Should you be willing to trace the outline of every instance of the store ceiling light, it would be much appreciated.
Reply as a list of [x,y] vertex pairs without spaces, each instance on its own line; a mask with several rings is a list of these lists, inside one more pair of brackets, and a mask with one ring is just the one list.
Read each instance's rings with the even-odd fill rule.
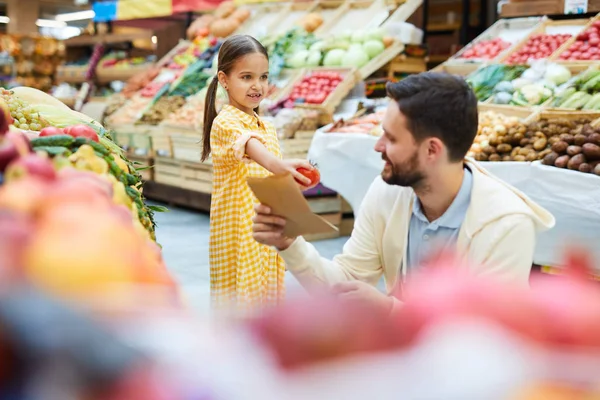
[[95,17],[95,12],[92,10],[85,10],[87,11],[83,11],[68,13],[60,14],[56,15],[55,19],[58,21],[66,22],[83,20],[92,19]]
[[0,23],[8,24],[10,22],[10,18],[6,16],[0,16]]
[[35,24],[39,27],[60,28],[66,27],[67,26],[66,22],[46,19],[38,19]]

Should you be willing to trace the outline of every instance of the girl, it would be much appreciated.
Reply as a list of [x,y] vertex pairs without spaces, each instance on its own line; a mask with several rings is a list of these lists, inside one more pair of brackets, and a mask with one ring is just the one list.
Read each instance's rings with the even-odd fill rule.
[[[245,35],[237,35],[228,39],[222,44],[218,56],[217,79],[213,79],[209,86],[205,105],[202,161],[212,155],[213,173],[213,186],[210,215],[210,247],[211,297],[214,306],[234,305],[250,310],[277,303],[284,297],[284,263],[275,250],[256,242],[252,236],[253,207],[257,201],[246,182],[246,177],[265,177],[271,174],[291,173],[294,178],[308,186],[311,181],[295,170],[300,167],[312,169],[310,162],[303,160],[282,160],[276,133],[272,125],[261,120],[256,112],[260,103],[267,93],[269,64],[267,51],[255,38]],[[227,91],[229,101],[218,114],[215,107],[216,95],[219,84]]]

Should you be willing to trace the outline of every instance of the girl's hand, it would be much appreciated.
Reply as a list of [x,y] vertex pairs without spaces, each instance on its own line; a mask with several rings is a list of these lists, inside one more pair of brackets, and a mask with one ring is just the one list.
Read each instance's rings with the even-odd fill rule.
[[283,160],[279,160],[271,171],[272,172],[277,175],[289,173],[300,183],[302,189],[308,188],[311,183],[311,180],[296,170],[299,168],[305,168],[311,170],[314,168],[309,161],[305,160],[297,159],[285,159]]

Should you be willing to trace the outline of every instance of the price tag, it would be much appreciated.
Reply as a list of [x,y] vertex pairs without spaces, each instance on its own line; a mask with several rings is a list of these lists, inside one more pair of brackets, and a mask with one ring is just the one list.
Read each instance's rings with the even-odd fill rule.
[[587,13],[588,7],[588,0],[565,0],[564,3],[564,14],[583,14]]

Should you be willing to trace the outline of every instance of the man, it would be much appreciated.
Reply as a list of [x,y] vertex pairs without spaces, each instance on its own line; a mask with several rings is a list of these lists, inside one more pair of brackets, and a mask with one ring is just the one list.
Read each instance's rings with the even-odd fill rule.
[[381,176],[374,181],[363,201],[351,237],[344,247],[343,252],[332,261],[321,258],[315,248],[301,238],[288,238],[283,236],[285,220],[272,214],[267,206],[257,205],[253,229],[255,240],[278,249],[288,268],[304,287],[309,288],[332,285],[341,298],[370,302],[374,307],[391,309],[401,303],[373,288],[383,274],[389,294],[413,270],[421,265],[439,249],[452,249],[462,256],[475,274],[490,275],[522,285],[527,285],[534,252],[536,232],[551,228],[554,224],[553,216],[518,191],[488,173],[473,161],[464,159],[476,135],[478,123],[477,100],[473,92],[462,78],[444,74],[430,72],[411,76],[397,83],[388,85],[388,94],[391,99],[382,124],[384,132],[374,147],[386,162]]

